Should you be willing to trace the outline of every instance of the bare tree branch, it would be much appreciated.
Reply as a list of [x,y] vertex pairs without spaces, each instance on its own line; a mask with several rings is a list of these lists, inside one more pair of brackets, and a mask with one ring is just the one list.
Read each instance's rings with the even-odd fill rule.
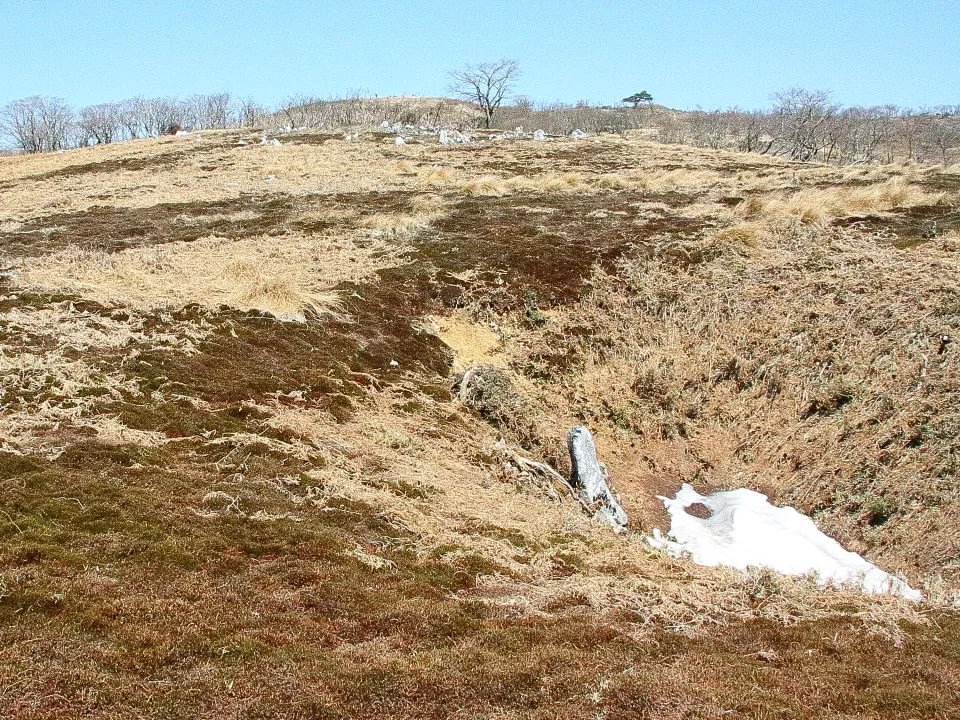
[[517,60],[502,59],[497,61],[481,63],[476,65],[468,65],[461,69],[450,71],[449,74],[453,81],[449,92],[465,100],[476,103],[484,114],[485,126],[489,129],[495,111],[499,108],[507,94],[513,89],[514,82],[519,78],[521,71]]

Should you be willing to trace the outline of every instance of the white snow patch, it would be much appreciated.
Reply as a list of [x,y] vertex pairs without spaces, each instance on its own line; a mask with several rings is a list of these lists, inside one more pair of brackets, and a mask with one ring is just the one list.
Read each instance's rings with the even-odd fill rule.
[[[914,601],[923,600],[923,594],[880,569],[857,554],[846,550],[835,540],[820,532],[812,520],[792,507],[772,506],[765,495],[748,489],[739,489],[706,496],[699,494],[688,484],[683,484],[673,500],[659,495],[671,517],[670,540],[656,528],[646,542],[678,557],[687,552],[695,563],[708,566],[725,566],[742,569],[752,566],[759,566],[790,575],[816,574],[821,582],[858,587],[869,593],[892,593]],[[710,517],[703,519],[690,514],[684,509],[698,502],[710,511]]]

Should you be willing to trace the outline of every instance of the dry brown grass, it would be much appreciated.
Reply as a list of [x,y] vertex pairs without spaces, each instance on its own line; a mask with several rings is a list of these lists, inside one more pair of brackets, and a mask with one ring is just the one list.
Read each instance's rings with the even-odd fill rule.
[[472,196],[486,196],[501,197],[509,193],[509,188],[504,179],[496,176],[486,175],[477,178],[473,178],[462,183],[459,188],[464,194]]
[[221,306],[266,312],[279,318],[303,321],[307,314],[329,312],[338,304],[330,289],[343,280],[357,280],[392,262],[390,250],[372,244],[361,248],[349,234],[335,237],[289,234],[233,240],[214,236],[191,242],[177,242],[159,246],[126,250],[116,253],[69,249],[24,265],[19,281],[23,286],[48,291],[66,291],[95,301],[147,311],[158,308],[178,308],[193,303],[215,309]]
[[428,330],[438,336],[455,353],[451,371],[458,373],[476,365],[505,366],[505,360],[500,347],[500,338],[495,329],[490,324],[476,322],[468,314],[461,312],[449,316],[428,318],[425,324]]
[[[374,135],[355,143],[237,147],[226,133],[222,143],[181,138],[33,159],[4,166],[14,184],[0,200],[0,232],[18,233],[23,220],[108,202],[127,208],[255,194],[258,208],[158,222],[143,246],[109,253],[74,247],[47,253],[34,242],[0,299],[0,645],[0,713],[14,718],[85,716],[446,717],[455,705],[464,717],[582,717],[719,715],[775,707],[788,718],[812,713],[945,715],[955,684],[956,623],[944,610],[959,578],[948,529],[956,526],[956,376],[952,342],[956,320],[957,235],[903,253],[855,230],[836,231],[771,214],[737,219],[721,201],[748,193],[793,193],[808,184],[843,181],[838,170],[612,138],[582,143],[503,143],[465,148],[412,144],[397,150]],[[671,492],[682,479],[708,489],[752,484],[810,512],[823,529],[929,592],[926,606],[818,586],[808,579],[703,568],[651,551],[643,534],[663,519],[657,493]],[[563,431],[573,423],[589,423],[637,531],[622,539],[555,493],[516,458],[547,459],[563,471]],[[497,366],[523,402],[523,423],[494,425],[456,399],[452,374],[477,363]],[[73,163],[122,158],[126,152],[184,152],[182,160],[149,170],[119,170],[16,181]],[[925,200],[888,178],[893,168],[849,177],[884,184],[877,201],[844,195],[845,208]],[[491,216],[500,234],[543,232],[544,243],[481,254]],[[278,323],[221,309],[255,309],[298,320],[331,307],[338,284],[344,313],[324,322]],[[164,236],[203,218],[239,227],[190,242]],[[463,219],[479,205],[470,195],[496,197],[473,236]],[[50,231],[60,248],[84,235]],[[404,242],[431,224],[429,242]],[[272,216],[278,227],[246,233]],[[62,303],[36,292],[68,293]]]
[[756,222],[744,222],[719,230],[714,236],[718,244],[734,248],[743,247],[753,248],[759,244],[770,232],[767,226]]
[[[902,619],[924,624],[925,618],[908,602],[891,598],[874,599],[852,591],[825,591],[810,580],[783,578],[771,573],[747,573],[696,567],[649,550],[641,533],[617,540],[599,522],[583,515],[573,503],[554,503],[519,473],[492,482],[485,470],[467,468],[462,459],[470,434],[427,435],[417,419],[404,418],[390,411],[389,399],[384,397],[354,422],[343,427],[321,413],[268,407],[270,425],[294,434],[312,455],[322,458],[322,468],[308,473],[316,487],[291,497],[294,508],[305,502],[321,507],[338,498],[360,501],[378,509],[394,526],[418,538],[418,552],[426,555],[438,547],[454,548],[443,555],[450,560],[476,553],[495,562],[501,571],[479,578],[477,588],[464,597],[524,614],[546,614],[572,600],[598,611],[625,610],[636,616],[635,632],[642,634],[647,626],[686,630],[707,625],[761,618],[790,623],[847,615],[854,606],[871,628],[899,641],[903,636],[897,625]],[[568,564],[575,557],[577,572],[556,577],[556,569],[565,557]],[[762,584],[766,600],[759,609],[752,601],[757,583]],[[381,469],[372,477],[361,469],[371,464]],[[246,442],[271,442],[260,437]]]
[[485,175],[462,182],[459,187],[460,191],[466,195],[500,197],[517,193],[564,193],[591,192],[590,186],[583,175],[576,173],[546,173],[528,176],[516,176],[505,178],[489,175]]
[[114,369],[102,369],[92,357],[75,357],[79,351],[95,356],[104,352],[125,352],[127,348],[148,347],[168,352],[191,353],[206,334],[205,330],[190,323],[180,322],[163,331],[148,330],[144,318],[119,319],[78,310],[69,301],[38,308],[14,308],[0,315],[11,338],[0,342],[0,434],[3,451],[16,453],[31,452],[54,458],[67,448],[57,434],[58,429],[69,427],[91,430],[104,443],[157,444],[163,436],[152,431],[132,430],[113,417],[99,414],[98,409],[129,395],[140,395],[137,384]]
[[[99,146],[61,154],[0,158],[0,178],[17,181],[0,196],[0,222],[18,222],[59,212],[83,211],[102,204],[105,196],[114,207],[145,208],[161,203],[213,202],[237,198],[244,194],[283,193],[294,195],[375,191],[449,183],[449,171],[437,170],[423,174],[398,171],[396,164],[383,161],[380,148],[370,142],[315,145],[286,144],[279,146],[252,144],[238,146],[235,142],[236,134],[224,133],[199,142],[193,137],[169,138]],[[57,174],[71,164],[93,166],[135,156],[147,164],[142,170],[115,169],[111,171],[76,174]],[[405,168],[431,152],[425,145],[409,149]],[[170,163],[161,161],[163,154],[182,153],[185,159]],[[17,179],[45,173],[51,175],[31,180]]]
[[814,188],[801,190],[791,195],[775,197],[753,196],[741,206],[742,215],[749,217],[759,216],[768,217],[796,217],[806,223],[821,223],[837,218],[886,212],[893,209],[944,203],[947,199],[946,193],[931,193],[907,182],[901,177],[892,177],[884,182],[866,186],[838,186],[820,189]]
[[437,219],[443,215],[439,210],[440,205],[433,204],[428,201],[420,204],[425,205],[431,205],[436,209],[406,214],[388,214],[368,216],[360,222],[360,226],[373,231],[376,236],[394,239],[407,239],[426,229]]
[[[558,316],[548,336],[567,335],[586,324],[594,329],[583,367],[556,379],[556,396],[545,394],[544,405],[554,407],[574,402],[567,388],[580,388],[575,398],[584,417],[644,440],[651,454],[659,441],[671,448],[652,471],[672,474],[670,453],[707,486],[775,488],[781,501],[813,513],[822,528],[848,546],[916,583],[935,582],[937,573],[960,579],[960,566],[950,559],[950,529],[960,522],[960,501],[951,483],[957,454],[956,367],[951,358],[958,319],[954,297],[960,269],[951,238],[905,252],[853,232],[812,228],[795,224],[735,226],[685,247],[666,242],[654,260],[638,259],[622,265],[619,280],[608,276],[589,300]],[[515,339],[513,364],[523,366],[550,341],[534,339],[527,328]],[[688,258],[701,258],[680,270]]]
[[597,184],[604,188],[641,190],[658,193],[675,191],[686,192],[693,190],[707,190],[716,186],[723,179],[720,174],[712,170],[691,168],[685,169],[620,172],[603,174],[597,180]]

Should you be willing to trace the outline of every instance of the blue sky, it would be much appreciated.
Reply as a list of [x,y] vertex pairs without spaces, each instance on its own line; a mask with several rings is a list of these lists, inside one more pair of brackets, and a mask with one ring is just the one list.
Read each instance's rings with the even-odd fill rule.
[[0,102],[35,94],[62,96],[76,106],[140,95],[183,95],[224,90],[271,104],[296,93],[329,96],[359,89],[374,94],[443,94],[448,82],[446,71],[461,64],[505,57],[518,59],[524,72],[516,91],[538,101],[614,103],[635,91],[647,89],[657,101],[676,108],[762,107],[774,92],[794,86],[831,90],[836,100],[847,105],[892,103],[913,107],[960,103],[960,0],[905,0],[712,0],[616,1],[462,0],[348,0],[344,2],[140,0],[114,1],[0,0]]

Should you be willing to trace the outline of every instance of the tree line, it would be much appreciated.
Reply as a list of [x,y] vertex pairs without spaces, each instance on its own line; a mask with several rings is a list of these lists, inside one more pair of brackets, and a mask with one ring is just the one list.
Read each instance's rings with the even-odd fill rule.
[[297,128],[326,129],[377,124],[385,120],[391,123],[440,125],[441,120],[468,123],[468,113],[458,112],[444,99],[425,101],[415,98],[370,98],[359,94],[325,99],[310,95],[291,95],[271,109],[251,99],[236,99],[226,92],[192,95],[184,99],[169,97],[144,98],[138,97],[117,102],[96,104],[74,109],[63,98],[34,96],[13,101],[0,108],[0,138],[18,151],[30,153],[47,152],[132,139],[152,137],[185,131],[239,127],[275,130],[291,130]]
[[888,105],[865,107],[845,107],[832,101],[829,92],[794,88],[774,95],[771,109],[746,111],[737,108],[709,111],[699,109],[681,114],[662,113],[653,123],[659,140],[719,149],[723,148],[781,156],[794,160],[844,164],[904,161],[910,162],[950,164],[960,159],[960,105],[944,105],[918,110]]
[[[62,98],[36,96],[15,100],[0,108],[0,132],[11,146],[22,152],[46,152],[191,130],[243,127],[270,129],[323,128],[370,125],[382,122],[437,125],[451,120],[463,127],[490,124],[495,112],[498,126],[509,129],[517,126],[567,134],[575,129],[591,132],[624,132],[641,128],[650,138],[664,142],[775,155],[795,160],[845,164],[904,161],[948,164],[960,160],[960,104],[917,110],[887,105],[868,107],[845,107],[833,101],[829,93],[795,88],[773,95],[771,107],[760,110],[741,109],[677,111],[651,106],[647,98],[628,97],[634,108],[598,106],[587,103],[535,105],[522,95],[504,104],[509,83],[520,73],[513,60],[468,68],[484,70],[470,79],[450,73],[459,84],[450,90],[480,108],[480,114],[459,111],[451,113],[450,102],[440,99],[428,102],[414,98],[380,99],[358,95],[328,99],[305,95],[290,96],[273,109],[226,93],[197,94],[184,98],[135,98],[74,109]],[[488,76],[494,77],[493,93],[486,96]],[[495,83],[506,78],[505,89]]]
[[185,99],[136,97],[118,102],[89,105],[76,110],[61,98],[34,96],[13,101],[0,108],[0,131],[17,149],[27,152],[46,152],[75,147],[169,134],[185,128],[225,128],[238,124],[256,105],[249,101],[234,102],[229,93],[195,94]]

